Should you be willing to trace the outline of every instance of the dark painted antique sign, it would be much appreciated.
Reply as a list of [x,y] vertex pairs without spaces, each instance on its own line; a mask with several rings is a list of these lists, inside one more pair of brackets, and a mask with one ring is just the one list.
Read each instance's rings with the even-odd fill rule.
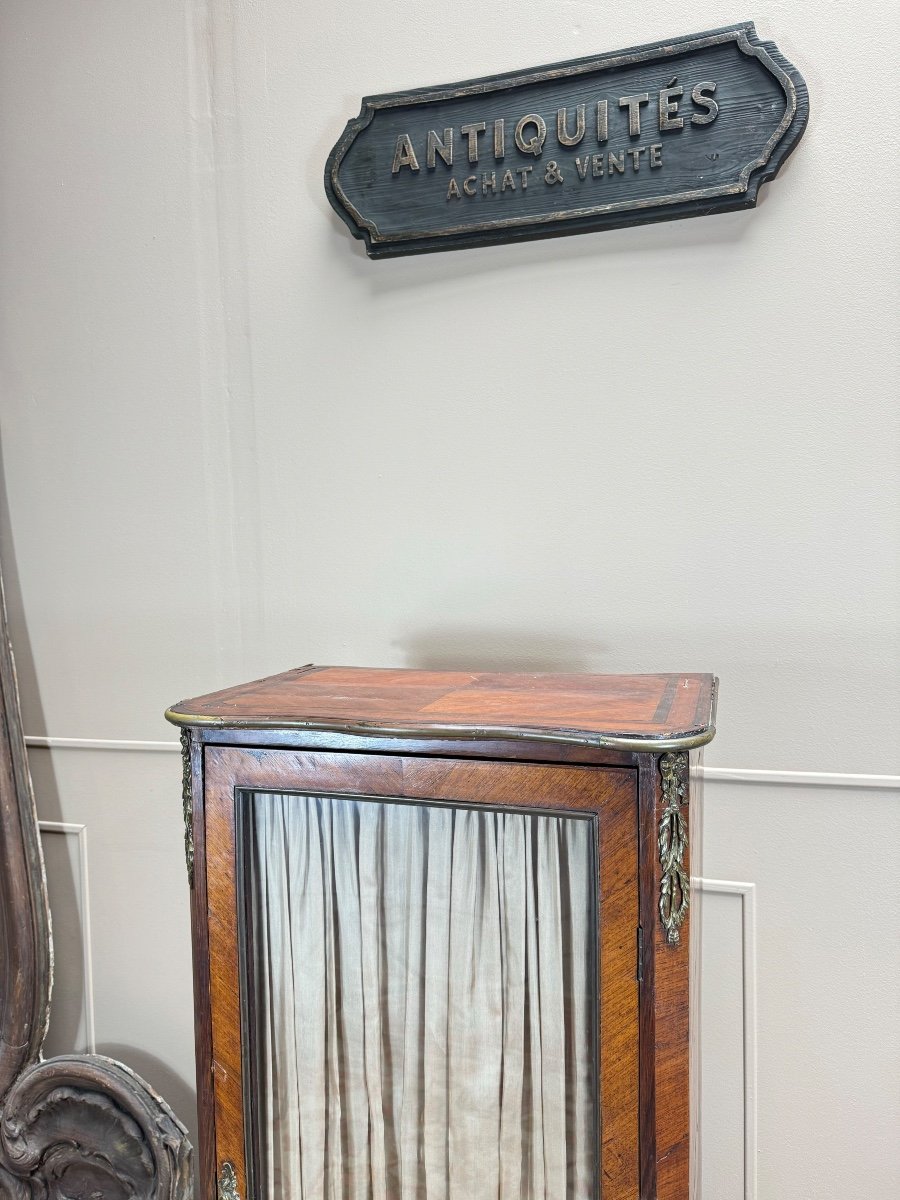
[[774,176],[801,137],[808,117],[808,94],[803,79],[772,43],[759,41],[752,22],[599,56],[452,85],[368,97],[334,148],[326,165],[325,184],[331,204],[374,258],[611,228],[755,206],[760,185]]

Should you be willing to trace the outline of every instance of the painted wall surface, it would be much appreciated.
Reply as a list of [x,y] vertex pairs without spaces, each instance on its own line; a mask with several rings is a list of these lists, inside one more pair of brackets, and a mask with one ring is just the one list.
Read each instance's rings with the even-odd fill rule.
[[[178,756],[95,743],[176,741],[160,714],[173,700],[308,662],[615,671],[714,670],[722,679],[718,737],[706,754],[703,1021],[704,1200],[876,1197],[900,1191],[900,976],[897,823],[900,763],[900,418],[898,414],[898,136],[890,115],[900,14],[891,0],[846,5],[764,0],[751,12],[718,0],[699,8],[460,0],[455,5],[171,0],[4,0],[0,8],[0,363],[5,514],[2,549],[28,734],[88,740],[90,746],[32,750],[59,933],[61,965],[54,1048],[90,1041],[122,1055],[190,1117],[193,1066],[187,898],[181,850]],[[754,212],[539,243],[371,264],[327,205],[321,179],[326,154],[363,94],[461,79],[706,29],[752,17],[808,80],[813,114],[803,143]],[[739,782],[728,770],[777,772],[774,782]]]

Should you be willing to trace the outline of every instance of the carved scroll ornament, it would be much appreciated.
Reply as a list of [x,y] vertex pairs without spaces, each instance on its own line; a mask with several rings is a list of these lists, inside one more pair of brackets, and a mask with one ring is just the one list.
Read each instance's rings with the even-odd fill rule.
[[217,1188],[218,1194],[218,1200],[241,1200],[240,1193],[238,1189],[237,1176],[233,1163],[225,1161],[220,1169]]
[[164,1101],[126,1066],[100,1055],[65,1055],[42,1061],[41,1049],[48,1025],[52,969],[52,949],[45,877],[32,788],[21,725],[17,687],[0,580],[0,699],[3,720],[0,732],[0,1200],[186,1200],[193,1195],[191,1146],[186,1131]]
[[679,931],[687,913],[690,897],[690,880],[684,864],[688,843],[688,829],[682,805],[686,792],[685,781],[689,757],[684,753],[668,753],[661,756],[659,766],[661,774],[663,798],[666,806],[661,817],[658,832],[659,857],[662,870],[659,904],[660,915],[669,944],[678,944],[680,939]]

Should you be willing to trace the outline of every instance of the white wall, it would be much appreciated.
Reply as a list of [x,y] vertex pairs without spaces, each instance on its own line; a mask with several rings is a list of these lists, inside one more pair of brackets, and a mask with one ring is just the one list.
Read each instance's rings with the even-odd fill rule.
[[[461,0],[456,5],[170,0],[3,0],[0,11],[0,270],[3,471],[9,511],[2,544],[27,731],[37,737],[173,742],[160,712],[178,698],[306,662],[604,670],[713,670],[721,676],[720,733],[705,757],[708,768],[834,773],[832,788],[782,776],[770,783],[708,781],[704,876],[755,887],[705,893],[704,1200],[748,1194],[771,1200],[886,1197],[900,1188],[900,974],[896,787],[860,786],[846,775],[897,776],[900,685],[896,130],[889,119],[899,15],[890,0],[864,6],[764,0],[750,14],[807,77],[813,114],[803,143],[756,211],[534,244],[371,264],[328,207],[320,180],[326,153],[365,93],[469,77],[728,24],[749,14],[721,1],[678,13],[657,0],[634,6]],[[91,995],[97,1046],[121,1053],[188,1115],[192,1069],[187,901],[180,847],[179,766],[174,754],[93,748],[32,750],[41,816],[88,830],[46,835],[57,906],[85,897],[94,967],[84,971],[78,922],[57,920],[64,946],[56,1047],[86,1038]],[[757,952],[744,954],[741,906],[753,916]],[[747,1034],[747,1112],[732,1064],[743,1061]]]

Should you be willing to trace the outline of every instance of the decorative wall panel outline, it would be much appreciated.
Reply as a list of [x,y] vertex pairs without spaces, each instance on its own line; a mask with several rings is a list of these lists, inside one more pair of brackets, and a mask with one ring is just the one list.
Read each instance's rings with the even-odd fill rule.
[[[86,1037],[86,1045],[78,1050],[90,1054],[96,1053],[96,1038],[91,920],[87,826],[80,823],[39,820],[40,834],[57,834],[77,838],[79,869],[78,885],[80,896],[81,958],[83,969],[83,1012]],[[58,935],[55,930],[55,950],[59,949]],[[56,968],[57,979],[59,974],[57,959]]]
[[184,1128],[159,1095],[124,1065],[102,1055],[64,1054],[44,1059],[42,1049],[48,1026],[53,968],[50,913],[34,794],[23,735],[17,683],[0,580],[0,780],[0,902],[5,930],[0,957],[0,1194],[12,1200],[66,1200],[73,1196],[127,1195],[136,1200],[188,1200],[193,1194],[192,1149]]
[[[758,1114],[758,1052],[756,902],[755,884],[750,882],[694,877],[692,881],[693,890],[708,895],[737,895],[741,900],[742,954],[742,977],[743,1087],[744,1200],[757,1200]],[[717,1200],[714,1196],[704,1200]],[[702,1039],[702,1015],[701,1011],[701,1035]]]

